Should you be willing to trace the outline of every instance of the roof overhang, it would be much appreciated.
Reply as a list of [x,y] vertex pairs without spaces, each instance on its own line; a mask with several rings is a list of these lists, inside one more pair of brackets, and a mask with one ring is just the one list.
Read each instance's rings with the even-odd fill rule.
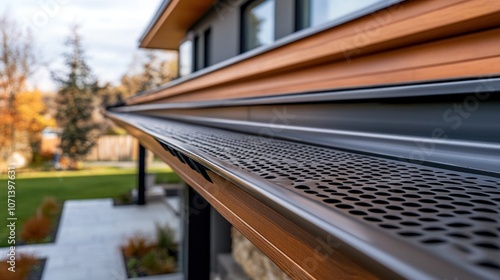
[[144,48],[173,50],[177,49],[181,41],[184,39],[189,28],[213,6],[214,2],[213,0],[164,0],[157,13],[140,39],[140,47]]

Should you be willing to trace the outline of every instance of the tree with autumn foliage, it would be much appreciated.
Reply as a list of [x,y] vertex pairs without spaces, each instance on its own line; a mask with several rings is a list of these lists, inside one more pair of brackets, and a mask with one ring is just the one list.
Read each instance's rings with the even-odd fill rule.
[[64,54],[66,68],[66,72],[61,75],[54,74],[54,80],[60,84],[56,101],[58,107],[56,118],[58,124],[63,130],[61,137],[61,148],[64,154],[69,157],[71,162],[70,167],[76,168],[76,163],[89,153],[95,144],[100,133],[98,126],[93,119],[93,115],[95,108],[94,101],[100,89],[96,79],[86,61],[81,39],[78,31],[78,27],[74,27],[70,35],[67,39],[66,44],[70,49],[69,53]]
[[33,73],[38,60],[36,54],[34,43],[31,32],[27,30],[22,29],[17,22],[13,20],[6,15],[0,17],[0,97],[7,98],[9,102],[12,102],[15,95],[25,88],[27,80]]
[[[14,135],[10,137],[6,137],[7,135],[0,135],[0,143],[3,145],[10,145],[17,150],[22,151],[27,158],[32,154],[39,153],[41,138],[41,133],[44,128],[55,125],[55,120],[45,115],[46,108],[42,98],[42,93],[37,89],[32,91],[22,91],[14,95],[9,110],[0,110],[0,118],[4,127],[14,127]],[[3,133],[9,130],[2,130]]]
[[18,114],[15,123],[16,130],[23,132],[27,138],[26,141],[30,146],[31,153],[36,154],[40,153],[41,137],[43,128],[55,126],[55,120],[46,114],[46,107],[43,98],[43,94],[38,90],[36,89],[32,91],[23,91],[17,94],[14,103]]
[[[23,152],[28,158],[32,148],[36,148],[36,141],[30,141],[40,137],[39,133],[47,123],[43,116],[45,110],[44,105],[41,99],[41,93],[37,91],[27,91],[26,84],[27,79],[32,75],[38,60],[31,33],[21,28],[17,22],[5,15],[0,17],[0,129],[0,162],[6,162],[8,158],[13,152],[18,151]],[[26,108],[33,108],[32,110]]]

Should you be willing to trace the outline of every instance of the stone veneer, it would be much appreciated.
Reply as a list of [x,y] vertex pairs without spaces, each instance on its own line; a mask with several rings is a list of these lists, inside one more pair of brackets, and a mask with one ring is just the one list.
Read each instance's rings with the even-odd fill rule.
[[246,273],[251,279],[261,280],[272,280],[289,279],[285,273],[275,264],[259,249],[237,230],[233,227],[231,230],[232,240],[232,254],[237,263],[239,263]]

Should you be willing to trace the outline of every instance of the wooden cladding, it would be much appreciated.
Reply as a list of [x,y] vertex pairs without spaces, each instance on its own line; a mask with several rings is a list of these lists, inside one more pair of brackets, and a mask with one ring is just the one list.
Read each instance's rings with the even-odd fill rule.
[[379,279],[377,277],[341,252],[342,246],[336,243],[327,236],[318,236],[302,228],[230,182],[210,171],[207,171],[213,183],[208,182],[204,177],[190,168],[187,164],[183,164],[163,148],[155,139],[148,135],[112,116],[107,115],[118,124],[126,129],[130,134],[139,139],[142,144],[160,157],[188,184],[192,187],[205,199],[226,219],[277,264],[282,270],[295,279]]
[[327,90],[325,89],[365,86],[380,84],[387,84],[452,78],[481,76],[485,77],[493,73],[500,74],[500,47],[500,29],[494,30],[414,47],[358,58],[350,62],[342,61],[335,63],[328,63],[275,76],[264,77],[257,80],[250,80],[220,86],[173,96],[166,100],[171,101],[189,101],[271,95],[279,93],[288,93]]
[[253,57],[172,86],[168,86],[154,93],[129,99],[127,105],[146,103],[208,100],[260,96],[367,86],[496,75],[500,73],[500,50],[498,46],[500,42],[500,1],[492,0],[444,0],[442,1],[407,1],[372,14],[257,55]]

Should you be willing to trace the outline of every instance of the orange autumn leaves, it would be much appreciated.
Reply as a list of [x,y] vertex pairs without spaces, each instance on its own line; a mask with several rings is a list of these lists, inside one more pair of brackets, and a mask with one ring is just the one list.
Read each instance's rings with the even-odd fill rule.
[[54,126],[56,122],[52,119],[44,117],[45,105],[42,99],[42,95],[40,91],[36,90],[31,92],[22,92],[16,95],[15,102],[17,110],[18,116],[19,116],[16,121],[16,128],[22,131],[35,132],[39,132],[48,126]]
[[46,109],[43,101],[43,97],[41,92],[37,90],[32,91],[24,91],[16,94],[13,101],[9,102],[8,98],[4,98],[0,103],[0,146],[7,147],[13,144],[13,142],[17,140],[15,135],[23,134],[27,134],[28,138],[39,137],[42,130],[46,127],[55,125],[54,119],[46,117],[45,114]]

